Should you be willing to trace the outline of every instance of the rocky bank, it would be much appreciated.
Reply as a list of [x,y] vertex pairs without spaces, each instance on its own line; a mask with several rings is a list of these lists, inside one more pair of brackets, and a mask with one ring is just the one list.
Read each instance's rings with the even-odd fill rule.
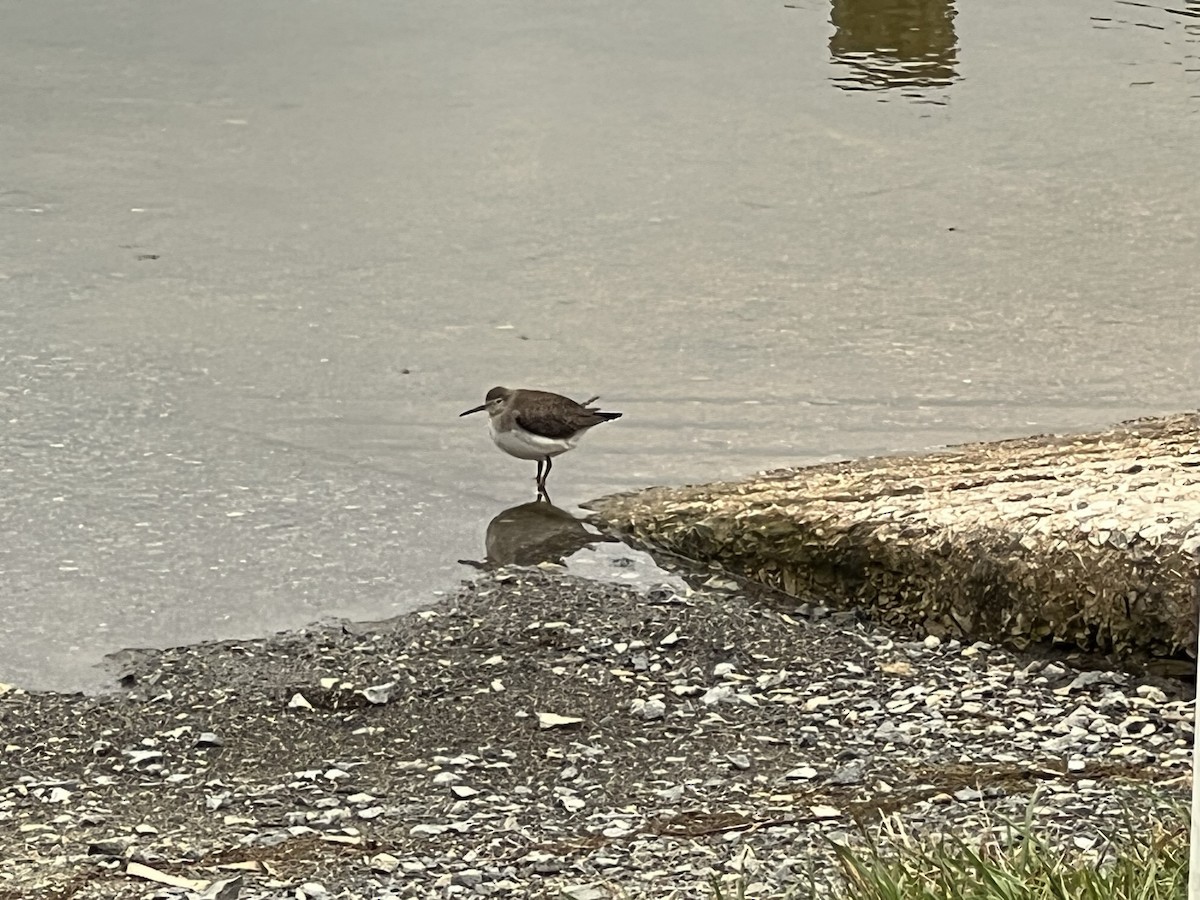
[[1192,706],[1171,684],[1112,671],[1080,671],[1060,662],[871,623],[854,614],[764,595],[719,578],[691,590],[635,590],[573,579],[554,568],[487,573],[452,599],[384,624],[314,628],[260,640],[209,644],[131,655],[121,691],[100,697],[0,690],[0,898],[204,898],[208,900],[449,897],[710,897],[716,884],[752,897],[804,896],[838,880],[832,846],[902,827],[914,835],[997,836],[1031,809],[1036,828],[1083,851],[1099,852],[1124,815],[1155,816],[1188,796]]

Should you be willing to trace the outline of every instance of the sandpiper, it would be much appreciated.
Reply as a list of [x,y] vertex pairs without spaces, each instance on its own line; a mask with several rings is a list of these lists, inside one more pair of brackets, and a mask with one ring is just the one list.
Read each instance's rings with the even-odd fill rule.
[[573,449],[586,431],[598,424],[621,417],[622,413],[601,411],[590,407],[599,397],[593,397],[581,404],[565,396],[545,391],[496,387],[488,391],[483,404],[463,412],[459,417],[487,410],[489,417],[489,430],[493,441],[501,450],[517,458],[537,461],[538,467],[536,479],[538,496],[547,500],[546,481],[551,469],[553,457]]

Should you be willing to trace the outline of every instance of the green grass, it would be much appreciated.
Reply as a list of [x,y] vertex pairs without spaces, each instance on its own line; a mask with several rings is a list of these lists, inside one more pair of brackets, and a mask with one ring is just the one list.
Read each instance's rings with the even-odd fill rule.
[[836,849],[848,886],[843,897],[855,900],[1186,900],[1188,846],[1186,832],[1152,827],[1146,835],[1127,835],[1113,844],[1107,858],[1091,859],[1079,853],[1054,848],[1027,833],[1016,845],[1004,850],[993,844],[953,840],[938,844],[908,845],[888,856],[874,848],[862,854],[842,845]]
[[[1029,813],[1024,822],[1004,825],[999,834],[993,829],[982,839],[949,838],[938,842],[912,839],[896,824],[886,830],[883,841],[873,841],[864,849],[841,844],[833,845],[846,884],[839,890],[819,895],[834,900],[1186,900],[1188,875],[1188,810],[1174,808],[1165,821],[1130,815],[1120,828],[1110,835],[1102,854],[1089,853],[1048,841],[1034,831]],[[813,888],[798,887],[774,900],[797,900],[818,896]],[[737,889],[721,891],[714,883],[714,897],[720,900],[738,896]]]

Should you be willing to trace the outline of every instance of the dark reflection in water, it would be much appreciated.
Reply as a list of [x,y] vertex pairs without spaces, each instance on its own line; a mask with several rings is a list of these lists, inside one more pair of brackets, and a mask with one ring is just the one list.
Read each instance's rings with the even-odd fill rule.
[[831,19],[835,32],[830,41],[831,56],[843,74],[831,79],[839,88],[850,91],[879,91],[900,90],[907,96],[931,103],[944,104],[945,100],[925,95],[921,89],[951,85],[957,78],[957,38],[954,26],[956,12],[952,0],[832,0]]
[[533,566],[543,562],[561,563],[579,550],[597,543],[616,539],[589,531],[581,520],[548,502],[534,501],[503,510],[492,519],[487,528],[485,540],[485,561],[459,560],[463,564],[483,569],[509,565]]

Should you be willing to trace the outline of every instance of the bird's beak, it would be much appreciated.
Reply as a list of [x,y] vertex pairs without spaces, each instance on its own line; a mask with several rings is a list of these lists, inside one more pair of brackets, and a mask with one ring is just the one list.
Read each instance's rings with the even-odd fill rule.
[[465,411],[459,414],[459,418],[464,416],[486,410],[486,404],[484,404]]

